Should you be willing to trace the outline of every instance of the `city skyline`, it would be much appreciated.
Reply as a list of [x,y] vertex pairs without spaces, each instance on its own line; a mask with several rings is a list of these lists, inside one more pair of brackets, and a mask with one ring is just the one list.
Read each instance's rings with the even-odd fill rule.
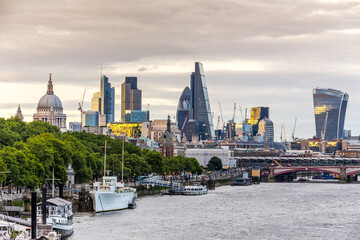
[[[316,87],[339,89],[351,96],[346,115],[345,129],[352,129],[352,135],[359,135],[360,129],[356,121],[360,116],[357,110],[360,103],[358,79],[360,75],[358,45],[360,38],[360,9],[358,1],[295,1],[290,8],[284,0],[273,3],[262,1],[249,2],[241,1],[195,1],[203,8],[195,9],[185,4],[160,1],[150,5],[146,2],[141,3],[107,4],[82,2],[73,3],[67,2],[47,3],[39,10],[36,5],[24,2],[3,2],[1,4],[0,29],[7,36],[1,40],[0,94],[3,100],[0,104],[0,116],[6,118],[15,115],[19,103],[26,121],[31,121],[38,99],[42,96],[49,72],[53,73],[57,95],[62,99],[64,111],[68,118],[67,122],[80,121],[80,115],[76,108],[86,87],[84,110],[90,110],[90,101],[92,94],[98,91],[99,72],[102,64],[104,74],[108,76],[116,90],[115,121],[120,120],[120,85],[125,76],[137,76],[140,80],[139,87],[143,92],[143,110],[150,102],[151,119],[166,119],[167,114],[175,116],[178,100],[196,61],[202,62],[206,69],[207,84],[215,122],[219,114],[218,103],[221,102],[225,120],[232,119],[233,102],[244,109],[259,106],[270,107],[271,119],[274,123],[275,139],[279,139],[280,125],[285,121],[287,135],[289,139],[295,117],[299,118],[295,136],[310,137],[315,136],[315,123],[311,90]],[[98,13],[106,12],[107,17],[98,22]],[[239,122],[241,112],[237,111],[235,121]],[[64,15],[73,23],[65,22]],[[251,9],[252,15],[246,14]]]

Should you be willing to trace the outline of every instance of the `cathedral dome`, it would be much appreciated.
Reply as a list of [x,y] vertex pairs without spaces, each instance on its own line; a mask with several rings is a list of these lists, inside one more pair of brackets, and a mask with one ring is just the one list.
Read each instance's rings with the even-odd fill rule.
[[38,103],[37,109],[50,109],[52,106],[53,108],[54,109],[63,110],[62,103],[60,99],[54,94],[52,82],[51,78],[51,74],[50,74],[46,95],[42,96]]
[[51,107],[51,106],[55,109],[63,109],[62,106],[61,100],[55,95],[49,95],[47,94],[42,97],[41,98],[38,103],[37,109],[50,109]]

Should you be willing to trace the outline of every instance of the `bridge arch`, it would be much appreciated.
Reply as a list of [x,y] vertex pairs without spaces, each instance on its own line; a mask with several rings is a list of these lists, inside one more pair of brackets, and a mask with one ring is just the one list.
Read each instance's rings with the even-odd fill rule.
[[[294,167],[278,168],[274,169],[274,176],[278,176],[286,173],[304,171],[325,172],[332,174],[340,175],[340,168],[338,167],[331,167],[333,168],[325,167],[321,167],[317,166],[315,167]],[[353,174],[357,172],[360,172],[360,169],[355,172],[350,174]],[[348,175],[350,175],[349,173]]]

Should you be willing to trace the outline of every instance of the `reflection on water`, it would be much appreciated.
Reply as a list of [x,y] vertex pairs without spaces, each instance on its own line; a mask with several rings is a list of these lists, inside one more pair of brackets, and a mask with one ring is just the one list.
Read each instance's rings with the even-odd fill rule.
[[69,239],[74,240],[109,239],[320,239],[356,239],[358,235],[360,214],[360,185],[352,184],[279,183],[261,183],[263,184],[244,187],[223,186],[202,196],[166,196],[146,197],[137,199],[137,209],[93,215],[94,214],[79,214],[74,217],[75,227],[75,232]]

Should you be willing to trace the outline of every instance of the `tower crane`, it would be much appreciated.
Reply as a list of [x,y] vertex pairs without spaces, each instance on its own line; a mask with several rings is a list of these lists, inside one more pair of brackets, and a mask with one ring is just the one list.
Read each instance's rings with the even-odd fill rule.
[[81,127],[81,131],[82,129],[82,119],[83,105],[84,100],[86,91],[86,89],[85,89],[83,94],[81,102],[78,103],[78,109],[80,112]]
[[240,105],[239,107],[241,116],[241,121],[244,122],[242,109]]
[[235,117],[236,107],[236,103],[234,103],[234,107],[233,114],[232,122],[234,123]]
[[224,130],[225,126],[225,121],[224,123],[223,116],[221,106],[220,101],[219,103],[220,113],[222,125],[222,130]]

